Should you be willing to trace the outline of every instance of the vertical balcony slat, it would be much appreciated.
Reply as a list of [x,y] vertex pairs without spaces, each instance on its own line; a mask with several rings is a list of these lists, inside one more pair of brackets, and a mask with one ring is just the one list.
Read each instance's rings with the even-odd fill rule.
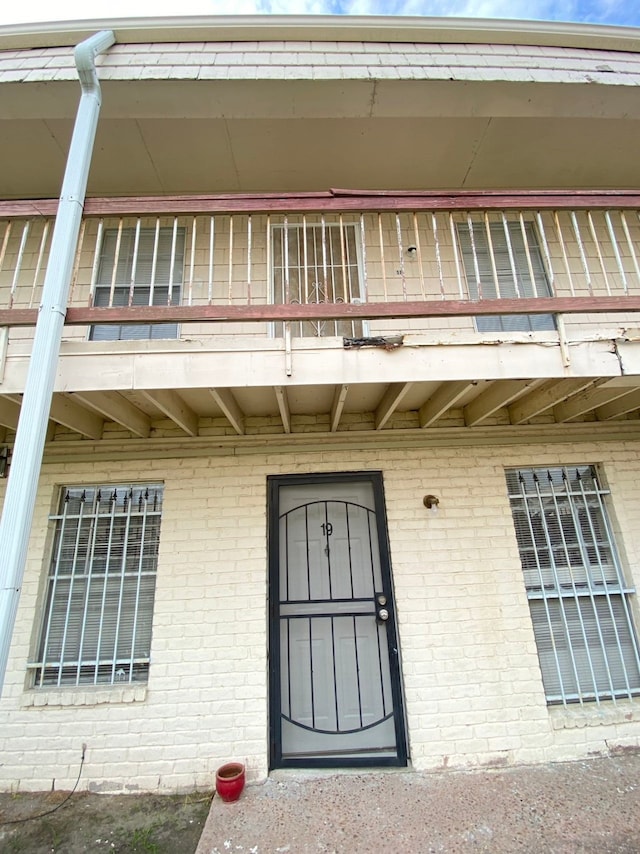
[[290,301],[289,261],[289,254],[288,250],[289,240],[288,217],[287,215],[284,216],[283,235],[283,248],[282,252],[283,256],[284,293],[284,303],[289,305]]
[[10,291],[9,307],[12,308],[15,300],[15,295],[24,258],[25,249],[30,229],[31,222],[28,219],[23,226],[20,244],[15,266],[13,278]]
[[496,295],[496,299],[501,297],[499,278],[495,260],[495,256],[488,212],[485,211],[484,218],[485,231],[489,256]]
[[[308,242],[307,219],[305,213],[302,220],[303,261],[304,267],[303,273],[304,289],[304,297],[305,303],[309,303],[309,271],[308,248]],[[317,264],[317,252],[314,255],[314,264]]]
[[342,213],[339,216],[339,233],[340,245],[341,265],[342,283],[343,299],[345,303],[350,302],[350,289],[347,278],[346,250],[343,217]]
[[[422,258],[422,253],[417,213],[413,211],[412,216],[414,238],[416,249],[416,258],[418,265],[418,272],[420,284],[420,288],[422,299],[426,301],[426,293],[424,273]],[[442,288],[442,276],[441,271],[439,268],[440,278],[440,283]],[[434,239],[437,239],[437,235],[434,235]],[[436,247],[436,253],[439,251]]]
[[457,236],[453,215],[450,211],[448,218],[452,244],[454,261],[458,286],[459,297],[462,301],[466,298],[459,256],[459,243]]
[[563,261],[570,287],[571,296],[576,296],[573,278],[567,252],[567,248],[558,211],[554,211],[554,221],[558,238],[560,245],[563,258]]
[[534,297],[539,297],[536,279],[534,272],[529,243],[523,213],[519,211],[519,222],[527,264],[528,271]]
[[321,237],[322,259],[323,290],[326,301],[335,301],[335,294],[332,287],[331,295],[332,299],[329,299],[328,265],[327,258],[327,245],[326,220],[324,213],[321,218]]
[[156,220],[152,261],[151,277],[150,284],[148,305],[154,305],[155,286],[156,280],[158,255],[159,249],[160,223],[160,219],[159,216]]
[[252,217],[250,213],[247,218],[247,303],[249,306],[252,302]]
[[544,225],[543,218],[539,210],[536,214],[536,220],[543,251],[548,279],[549,286],[552,296],[557,296],[555,271],[554,270]]
[[0,249],[0,273],[2,272],[7,249],[12,229],[12,221],[8,220],[5,226],[3,239],[2,243],[2,247]]
[[482,284],[477,253],[473,224],[471,214],[467,211],[466,216],[471,248],[476,286],[477,296],[478,300],[482,300],[483,296],[482,291]]
[[397,246],[399,261],[399,273],[401,280],[401,282],[403,301],[407,301],[406,274],[404,256],[401,224],[400,215],[396,213],[395,217]]
[[611,293],[609,279],[601,249],[600,243],[593,220],[592,213],[589,209],[587,212],[587,219],[591,236],[597,253],[599,264],[607,293],[610,297]]
[[[32,282],[32,287],[29,302],[29,307],[32,308],[36,300],[38,285],[38,281],[47,249],[48,238],[50,229],[50,220],[44,220],[42,236],[40,241],[37,259]],[[79,246],[76,257],[72,282],[71,297],[72,298],[77,280],[78,271],[84,238],[86,225],[86,221],[83,219],[79,239]]]
[[631,236],[626,218],[625,212],[621,210],[620,215],[625,236],[632,260],[638,285],[640,285],[640,266],[633,241],[632,241]]
[[138,258],[141,227],[141,220],[139,217],[136,222],[134,237],[134,243],[132,259],[130,283],[129,282],[128,305],[132,306],[134,302],[134,295],[136,282]]
[[176,250],[177,236],[178,220],[175,216],[173,220],[172,239],[170,257],[170,263],[168,287],[167,305],[172,305],[172,299],[174,279],[174,270]]
[[362,285],[362,297],[364,301],[368,301],[368,279],[367,264],[366,241],[366,232],[364,216],[362,213],[360,216],[360,239],[361,249],[362,271],[363,280]]
[[582,238],[576,213],[575,211],[571,211],[570,216],[575,237],[577,242],[585,278],[590,296],[593,296],[593,289],[590,270],[587,259]]
[[191,230],[191,242],[189,258],[189,273],[187,289],[187,305],[191,306],[193,303],[193,291],[195,262],[195,250],[197,239],[197,218],[195,215],[192,219]]
[[512,277],[514,285],[514,292],[516,297],[520,298],[521,296],[515,259],[512,245],[510,229],[504,212],[502,212],[501,216],[509,260]]
[[214,264],[215,232],[215,217],[211,215],[210,220],[209,249],[208,268],[208,297],[207,301],[210,306],[213,301],[213,286]]
[[95,304],[96,289],[100,255],[102,246],[103,239],[104,225],[103,219],[99,219],[94,250],[89,297],[89,306],[93,307]]
[[628,283],[626,273],[619,250],[618,241],[611,218],[610,211],[606,210],[604,214],[611,245],[615,258],[623,288],[625,295],[628,295]]
[[113,306],[114,302],[114,298],[120,252],[123,226],[123,220],[120,218],[118,226],[115,251],[110,285],[109,306]]
[[378,213],[378,232],[380,255],[380,260],[383,285],[384,302],[388,301],[386,270],[384,246],[384,239],[382,223],[382,217],[381,213]]
[[231,305],[233,301],[233,263],[234,241],[234,219],[233,215],[229,215],[229,228],[228,251],[228,305]]

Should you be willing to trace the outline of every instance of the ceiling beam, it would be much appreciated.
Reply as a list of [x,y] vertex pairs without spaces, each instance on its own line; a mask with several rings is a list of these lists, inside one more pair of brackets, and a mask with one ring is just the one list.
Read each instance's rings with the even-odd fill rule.
[[223,388],[210,388],[209,392],[219,407],[238,435],[243,435],[245,432],[245,419],[244,415],[231,391]]
[[607,404],[630,392],[630,388],[616,387],[599,388],[594,387],[572,397],[566,401],[553,407],[554,418],[557,422],[562,423],[581,416]]
[[71,430],[94,440],[102,439],[104,424],[103,418],[92,410],[87,409],[68,397],[60,394],[54,394],[51,405],[49,417],[55,422]]
[[519,399],[508,408],[510,421],[514,425],[523,423],[544,412],[553,406],[567,399],[573,395],[591,386],[595,381],[591,378],[567,379],[545,381],[539,388]]
[[464,381],[456,381],[458,382],[442,383],[421,407],[419,411],[419,422],[421,428],[429,427],[442,417],[445,413],[459,401],[462,397],[475,383]]
[[107,419],[116,422],[134,434],[142,438],[149,438],[151,427],[150,419],[140,410],[116,392],[98,392],[94,391],[82,392],[73,392],[73,397],[79,399],[87,406],[94,410]]
[[375,430],[382,429],[407,393],[414,385],[411,381],[406,383],[394,383],[390,384],[375,412]]
[[336,387],[331,410],[330,421],[330,432],[336,432],[338,428],[341,419],[349,389],[349,385],[340,385]]
[[276,396],[281,417],[285,433],[291,433],[291,418],[288,401],[286,393],[286,389],[280,386],[275,386],[274,391]]
[[640,409],[640,389],[634,389],[629,393],[620,397],[614,401],[608,403],[598,407],[595,411],[596,416],[599,421],[604,421],[624,415],[635,410]]
[[1,425],[15,431],[17,427],[20,411],[20,404],[6,396],[0,396],[0,425]]
[[198,436],[198,416],[184,401],[175,391],[166,389],[152,391],[142,390],[143,396],[158,408],[171,420],[186,433],[191,436]]
[[535,388],[542,383],[541,379],[527,381],[517,380],[497,380],[484,392],[464,408],[464,419],[467,427],[475,426],[492,415],[498,410],[509,405],[513,401],[525,393],[529,389]]

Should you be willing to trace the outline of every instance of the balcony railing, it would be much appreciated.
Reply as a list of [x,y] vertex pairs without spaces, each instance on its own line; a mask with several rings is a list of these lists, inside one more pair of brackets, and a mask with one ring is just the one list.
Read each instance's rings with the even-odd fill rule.
[[[640,196],[632,194],[531,195],[365,195],[333,194],[280,198],[92,200],[81,228],[73,273],[67,324],[88,327],[90,340],[174,338],[216,332],[207,322],[242,324],[241,333],[253,334],[317,336],[379,334],[401,325],[409,331],[470,329],[481,333],[554,332],[558,314],[581,315],[581,324],[594,323],[594,314],[640,311]],[[55,205],[25,202],[0,205],[0,325],[34,325],[49,257]]]

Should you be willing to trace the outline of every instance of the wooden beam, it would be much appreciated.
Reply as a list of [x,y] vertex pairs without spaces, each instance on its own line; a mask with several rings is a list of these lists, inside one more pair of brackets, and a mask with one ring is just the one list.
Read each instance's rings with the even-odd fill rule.
[[20,411],[20,404],[4,396],[0,396],[0,425],[8,428],[14,431],[17,427]]
[[382,429],[407,393],[414,386],[411,381],[406,383],[396,383],[390,384],[375,412],[375,430]]
[[[289,193],[151,196],[135,197],[99,197],[86,199],[84,210],[86,215],[118,215],[224,213],[281,212],[321,212],[455,210],[527,210],[597,208],[627,209],[640,207],[640,194],[633,190],[615,190],[573,191],[559,190],[537,191],[517,190],[506,193],[502,191],[450,191],[446,193],[435,191],[364,191],[345,189],[333,189],[325,192]],[[54,216],[59,202],[54,199],[38,200],[10,200],[0,202],[0,216],[12,217]]]
[[421,407],[419,411],[419,422],[421,428],[426,428],[432,425],[460,399],[474,383],[462,381],[447,383],[442,383],[430,397]]
[[635,389],[629,393],[620,397],[614,401],[598,407],[595,411],[595,415],[599,421],[604,421],[616,418],[638,409],[640,409],[640,389]]
[[92,439],[97,440],[101,439],[103,432],[104,422],[102,417],[66,396],[58,394],[54,394],[51,405],[50,414],[50,419],[57,423],[62,425],[73,431]]
[[518,397],[525,393],[527,389],[533,388],[541,384],[542,379],[525,381],[519,380],[497,380],[484,392],[464,408],[464,419],[467,427],[472,427],[494,414],[499,409],[505,407]]
[[631,390],[627,387],[611,387],[600,389],[595,386],[562,402],[553,407],[554,418],[558,422],[565,422],[579,417],[611,402],[626,394]]
[[150,391],[142,390],[143,396],[157,407],[171,420],[186,433],[191,436],[198,436],[198,416],[184,401],[174,390],[161,389],[160,390]]
[[274,389],[276,396],[285,433],[291,433],[291,417],[286,393],[286,389],[280,386],[275,386]]
[[[67,326],[134,323],[246,322],[361,320],[450,317],[474,317],[486,315],[603,313],[640,311],[640,295],[598,297],[556,297],[485,299],[480,301],[466,300],[442,300],[364,303],[329,303],[287,304],[142,306],[99,308],[68,308],[64,322]],[[0,326],[19,327],[36,325],[38,309],[1,309],[0,314]]]
[[349,389],[349,385],[339,385],[336,388],[333,400],[330,419],[330,428],[331,432],[336,432],[338,428],[341,418]]
[[222,410],[224,414],[238,435],[243,435],[245,431],[245,420],[244,415],[231,391],[227,389],[219,388],[209,388],[210,393],[217,404]]
[[573,395],[593,385],[594,378],[580,378],[568,380],[563,379],[559,380],[554,379],[545,382],[539,388],[519,399],[508,408],[510,421],[515,425],[523,423],[540,414]]
[[144,438],[149,438],[151,428],[150,419],[136,407],[130,403],[117,392],[100,392],[94,391],[86,392],[72,392],[73,397],[79,399],[87,406],[94,410],[107,419],[116,422],[137,436]]

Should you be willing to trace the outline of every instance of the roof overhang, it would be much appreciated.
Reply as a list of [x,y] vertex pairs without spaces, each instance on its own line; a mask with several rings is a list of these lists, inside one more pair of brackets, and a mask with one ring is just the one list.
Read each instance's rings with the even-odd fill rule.
[[0,50],[74,45],[101,29],[112,29],[119,43],[159,43],[205,41],[281,41],[286,40],[446,43],[537,45],[640,52],[640,28],[553,22],[436,17],[384,16],[245,15],[241,16],[202,16],[85,20],[0,26]]

